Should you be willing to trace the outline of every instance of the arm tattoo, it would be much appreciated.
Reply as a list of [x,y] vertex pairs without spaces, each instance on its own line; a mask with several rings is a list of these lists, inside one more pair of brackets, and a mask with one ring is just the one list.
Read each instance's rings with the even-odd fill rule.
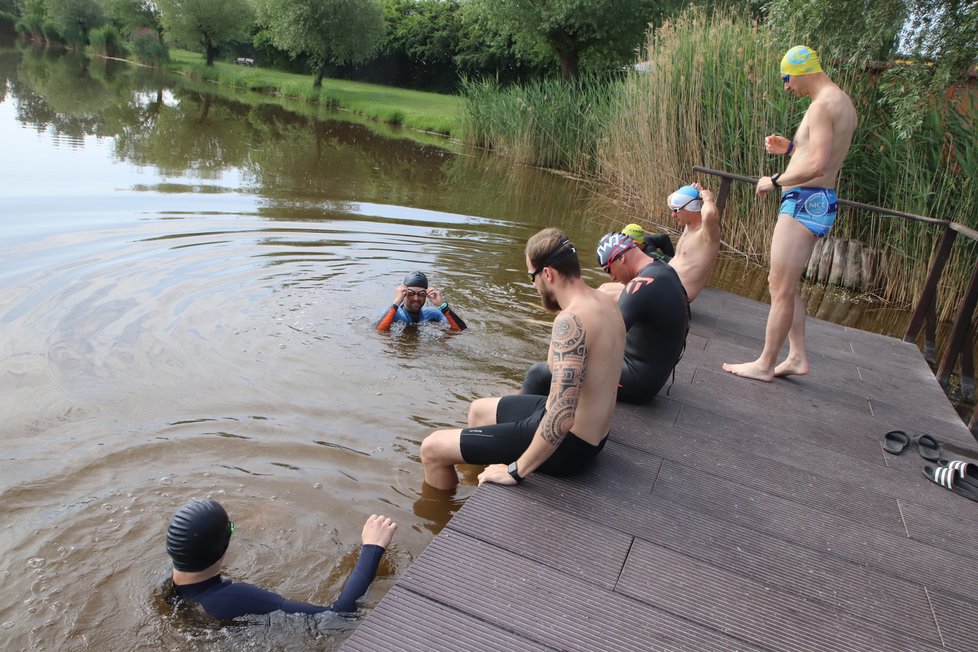
[[580,388],[584,379],[587,357],[586,333],[580,318],[575,314],[569,313],[558,316],[554,323],[551,343],[553,372],[552,383],[547,403],[547,411],[540,427],[541,436],[553,447],[558,447],[571,427],[563,424],[572,424],[580,394]]

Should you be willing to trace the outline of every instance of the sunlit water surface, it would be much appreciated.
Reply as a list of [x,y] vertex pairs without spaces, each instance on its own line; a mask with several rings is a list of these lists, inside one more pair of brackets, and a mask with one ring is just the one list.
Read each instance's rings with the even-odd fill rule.
[[[420,440],[435,428],[460,426],[472,398],[515,391],[528,363],[544,356],[550,320],[527,281],[522,251],[526,239],[544,225],[561,225],[580,244],[589,282],[601,281],[589,251],[607,225],[635,219],[591,197],[578,182],[447,145],[420,144],[388,130],[212,97],[141,72],[59,55],[0,49],[0,343],[0,465],[1,633],[4,649],[333,649],[362,618],[273,616],[226,628],[169,605],[163,588],[168,569],[163,536],[170,513],[189,498],[210,496],[224,503],[236,524],[226,572],[300,600],[331,603],[356,560],[362,522],[371,512],[391,515],[401,526],[363,606],[367,613],[472,492],[478,468],[462,468],[465,482],[454,496],[425,494],[418,456]],[[458,335],[433,324],[376,334],[369,325],[391,301],[393,288],[405,272],[424,269],[471,329]],[[905,311],[847,306],[835,319],[897,335],[905,321]],[[764,272],[747,274],[738,261],[723,261],[713,282],[764,299]]]

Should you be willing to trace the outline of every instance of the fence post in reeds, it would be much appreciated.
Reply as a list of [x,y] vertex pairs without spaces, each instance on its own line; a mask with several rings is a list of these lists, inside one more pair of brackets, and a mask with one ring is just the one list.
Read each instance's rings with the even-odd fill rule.
[[722,224],[722,219],[727,200],[730,190],[732,181],[728,178],[724,177],[721,181],[720,187],[715,201],[719,214],[719,218]]
[[925,357],[932,365],[936,359],[935,353],[936,349],[935,341],[936,329],[936,298],[938,284],[949,259],[951,250],[958,232],[950,228],[950,224],[944,223],[943,227],[944,231],[938,246],[934,253],[923,289],[910,319],[906,333],[903,339],[907,342],[912,343],[916,341],[921,329],[926,323],[925,344]]
[[966,392],[970,400],[974,395],[974,382],[972,352],[971,322],[978,299],[978,260],[972,267],[972,273],[964,297],[960,303],[945,352],[942,359],[937,375],[938,380],[942,387],[946,388],[958,357],[962,357],[961,380],[962,393]]

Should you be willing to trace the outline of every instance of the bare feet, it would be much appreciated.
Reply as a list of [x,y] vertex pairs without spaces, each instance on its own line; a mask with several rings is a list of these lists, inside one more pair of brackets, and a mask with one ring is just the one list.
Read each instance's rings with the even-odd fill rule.
[[370,544],[379,546],[386,549],[390,543],[398,525],[389,517],[381,515],[371,515],[367,520],[364,525],[362,533],[362,542],[365,546]]
[[722,368],[726,371],[738,376],[749,378],[766,382],[771,382],[774,377],[774,372],[769,368],[761,365],[756,361],[745,363],[723,363]]
[[790,357],[775,367],[774,374],[775,377],[783,377],[793,375],[807,375],[809,372],[809,365],[807,359],[796,359]]

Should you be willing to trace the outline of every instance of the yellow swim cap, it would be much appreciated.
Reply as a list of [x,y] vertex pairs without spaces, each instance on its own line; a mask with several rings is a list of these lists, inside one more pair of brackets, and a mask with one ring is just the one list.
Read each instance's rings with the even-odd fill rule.
[[788,75],[795,76],[811,74],[822,72],[819,59],[815,50],[803,45],[799,45],[791,48],[784,56],[780,63],[780,70],[782,75]]
[[643,228],[637,224],[632,223],[625,226],[621,231],[621,233],[633,239],[640,248],[644,246],[645,232]]

